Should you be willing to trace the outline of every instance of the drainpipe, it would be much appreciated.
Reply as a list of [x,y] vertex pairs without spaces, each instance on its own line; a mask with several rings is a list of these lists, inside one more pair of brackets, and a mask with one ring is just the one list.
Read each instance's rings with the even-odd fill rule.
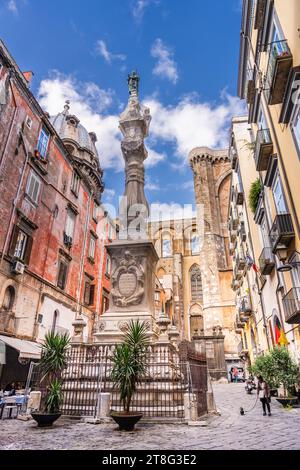
[[0,161],[0,173],[5,159],[5,155],[10,139],[11,139],[12,131],[17,120],[17,118],[19,113],[19,109],[17,106],[17,104],[13,89],[11,82],[11,77],[13,73],[11,69],[9,72],[9,83],[11,90],[15,108],[14,111],[12,119],[10,123],[9,132],[2,153]]
[[25,152],[25,156],[26,155],[23,167],[19,181],[16,195],[13,201],[13,206],[10,217],[7,230],[3,248],[2,251],[0,261],[0,266],[1,268],[3,262],[5,253],[7,249],[9,237],[10,235],[13,222],[15,214],[16,208],[20,193],[24,178],[25,172],[29,158],[22,132],[21,130],[19,136],[21,137]]

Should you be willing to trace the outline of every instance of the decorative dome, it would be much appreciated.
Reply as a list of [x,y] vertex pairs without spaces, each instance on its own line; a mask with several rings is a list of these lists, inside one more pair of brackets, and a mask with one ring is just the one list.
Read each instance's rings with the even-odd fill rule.
[[69,107],[70,102],[66,100],[66,103],[64,107],[64,111],[60,113],[55,116],[50,117],[50,121],[51,123],[62,140],[67,140],[74,143],[78,147],[83,150],[87,150],[97,157],[98,157],[97,150],[95,144],[97,140],[96,134],[92,132],[89,133],[80,123],[79,119],[75,116],[69,113],[70,105]]

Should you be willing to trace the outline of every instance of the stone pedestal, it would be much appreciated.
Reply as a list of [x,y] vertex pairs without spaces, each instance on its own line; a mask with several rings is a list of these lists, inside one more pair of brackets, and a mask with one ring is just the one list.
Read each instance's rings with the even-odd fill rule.
[[110,301],[110,307],[108,311],[103,314],[99,322],[98,330],[94,335],[95,341],[110,344],[115,344],[122,341],[124,333],[128,325],[131,320],[139,320],[146,323],[150,338],[155,340],[157,336],[155,326],[155,312],[154,299],[155,277],[154,279],[155,268],[158,258],[152,242],[146,240],[132,241],[127,241],[119,240],[106,247],[112,262],[112,271]]

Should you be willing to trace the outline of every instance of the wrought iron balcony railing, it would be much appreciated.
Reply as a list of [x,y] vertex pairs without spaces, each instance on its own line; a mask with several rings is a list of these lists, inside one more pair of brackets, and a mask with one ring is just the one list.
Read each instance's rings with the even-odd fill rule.
[[248,104],[253,104],[255,95],[255,89],[254,70],[252,69],[248,69],[246,73],[245,88],[244,93],[246,100]]
[[285,317],[286,322],[290,324],[300,324],[300,287],[294,287],[284,296],[283,301],[283,302]]
[[285,39],[280,41],[276,41],[269,44],[269,60],[267,69],[266,86],[266,92],[269,105],[272,105],[282,103],[284,96],[289,74],[291,68],[293,64],[293,58],[287,42]]
[[270,133],[269,129],[262,129],[257,131],[257,135],[256,142],[255,153],[256,171],[263,171],[267,170],[269,159],[273,151],[273,144]]
[[276,253],[278,247],[288,247],[291,241],[294,239],[295,235],[292,219],[289,213],[283,214],[278,214],[275,219],[269,235],[270,237],[272,248],[273,253]]
[[275,266],[275,258],[271,248],[267,247],[266,247],[264,248],[263,248],[262,252],[259,258],[259,262],[260,270],[263,275],[270,275],[273,270]]

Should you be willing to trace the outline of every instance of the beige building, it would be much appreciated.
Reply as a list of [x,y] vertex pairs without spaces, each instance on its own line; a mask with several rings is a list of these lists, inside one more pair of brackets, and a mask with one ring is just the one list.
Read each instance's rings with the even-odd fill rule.
[[235,303],[234,294],[231,288],[232,268],[229,252],[228,225],[227,227],[231,169],[228,150],[217,151],[206,148],[196,148],[190,152],[189,159],[193,171],[195,187],[195,197],[198,209],[196,218],[171,221],[154,222],[149,226],[150,234],[159,257],[156,274],[166,293],[166,310],[181,333],[182,338],[197,342],[206,350],[211,376],[215,379],[227,377],[231,366],[239,364],[238,350],[240,339],[235,330]]
[[[256,1],[244,0],[242,24],[238,90],[240,98],[248,100],[248,119],[233,121],[233,138],[231,144],[232,164],[235,171],[232,184],[242,183],[240,190],[244,197],[244,203],[241,207],[247,225],[249,238],[246,249],[252,260],[248,260],[253,278],[253,265],[257,271],[249,286],[250,297],[255,295],[253,308],[258,315],[249,331],[253,342],[247,338],[250,359],[254,357],[253,348],[258,352],[278,343],[287,343],[295,359],[299,361],[300,285],[300,227],[299,223],[300,205],[299,191],[300,169],[299,161],[300,153],[300,104],[299,99],[300,57],[300,40],[299,36],[300,16],[300,5],[298,0],[260,0]],[[258,197],[251,214],[248,199],[252,184],[256,181]],[[241,280],[248,276],[243,275],[241,279],[234,278],[233,282],[238,294],[243,295],[245,291],[240,291]],[[236,189],[231,193],[234,208],[237,193]],[[231,214],[230,223],[234,234],[234,218]],[[237,266],[235,273],[240,274]]]

